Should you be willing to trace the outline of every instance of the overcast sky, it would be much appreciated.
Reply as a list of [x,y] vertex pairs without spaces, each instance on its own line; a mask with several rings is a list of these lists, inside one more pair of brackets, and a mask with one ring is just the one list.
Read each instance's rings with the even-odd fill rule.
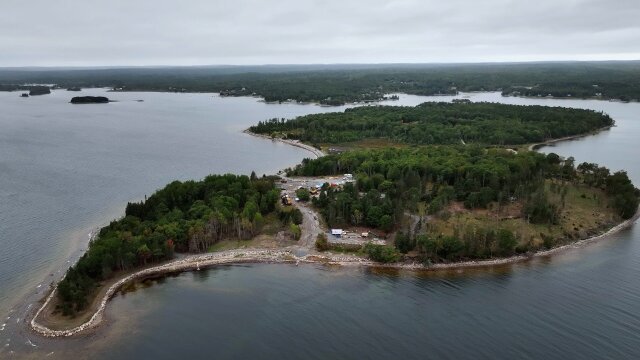
[[640,0],[388,0],[228,0],[0,0],[0,66],[70,66],[248,64],[448,62],[634,59],[640,59]]

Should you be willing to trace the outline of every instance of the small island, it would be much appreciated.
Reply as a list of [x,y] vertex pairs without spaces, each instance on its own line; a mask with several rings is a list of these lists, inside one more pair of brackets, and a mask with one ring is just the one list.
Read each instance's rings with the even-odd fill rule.
[[80,87],[70,87],[65,90],[69,91],[78,92],[82,90]]
[[44,95],[49,94],[51,93],[51,89],[47,86],[34,86],[30,88],[29,95],[32,96]]
[[74,97],[71,99],[71,103],[74,104],[100,104],[109,103],[110,101],[107,97],[99,96],[83,96],[79,97]]
[[606,114],[590,110],[540,106],[527,106],[463,101],[454,103],[440,102],[429,102],[414,106],[372,106],[351,108],[341,112],[306,115],[287,121],[283,119],[272,119],[261,122],[249,129],[252,133],[298,140],[311,144],[336,145],[347,147],[368,147],[374,141],[379,148],[382,144],[398,146],[419,145],[434,145],[475,144],[500,146],[538,143],[570,136],[582,135],[614,125],[614,121]]

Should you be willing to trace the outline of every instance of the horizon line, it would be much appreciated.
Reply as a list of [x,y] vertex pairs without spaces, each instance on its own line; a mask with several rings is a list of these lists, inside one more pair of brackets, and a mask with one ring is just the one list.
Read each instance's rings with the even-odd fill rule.
[[37,70],[60,69],[113,69],[136,68],[196,68],[200,67],[223,68],[262,67],[278,67],[331,66],[414,66],[429,65],[433,66],[472,65],[508,65],[531,64],[584,63],[625,63],[640,62],[640,59],[621,59],[599,60],[560,60],[502,61],[438,62],[375,62],[369,63],[355,62],[351,63],[347,62],[315,63],[271,63],[249,64],[195,64],[171,65],[167,64],[145,65],[37,65],[13,66],[0,66],[0,70]]

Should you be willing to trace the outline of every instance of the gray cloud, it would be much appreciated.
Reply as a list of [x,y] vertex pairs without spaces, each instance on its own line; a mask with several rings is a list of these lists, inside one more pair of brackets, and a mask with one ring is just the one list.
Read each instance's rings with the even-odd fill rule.
[[277,1],[245,0],[224,1],[212,0],[121,0],[99,1],[75,0],[1,0],[0,5],[0,66],[111,65],[164,65],[297,63],[461,62],[488,61],[640,59],[640,3],[636,0],[540,0],[535,2],[518,0],[439,0],[353,1],[281,0]]

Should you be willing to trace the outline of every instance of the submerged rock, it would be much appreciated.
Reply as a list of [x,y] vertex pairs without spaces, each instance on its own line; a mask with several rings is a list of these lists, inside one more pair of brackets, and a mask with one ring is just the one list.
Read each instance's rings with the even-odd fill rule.
[[106,97],[100,96],[84,96],[80,97],[74,97],[71,99],[71,103],[74,104],[94,104],[109,103],[110,100]]

